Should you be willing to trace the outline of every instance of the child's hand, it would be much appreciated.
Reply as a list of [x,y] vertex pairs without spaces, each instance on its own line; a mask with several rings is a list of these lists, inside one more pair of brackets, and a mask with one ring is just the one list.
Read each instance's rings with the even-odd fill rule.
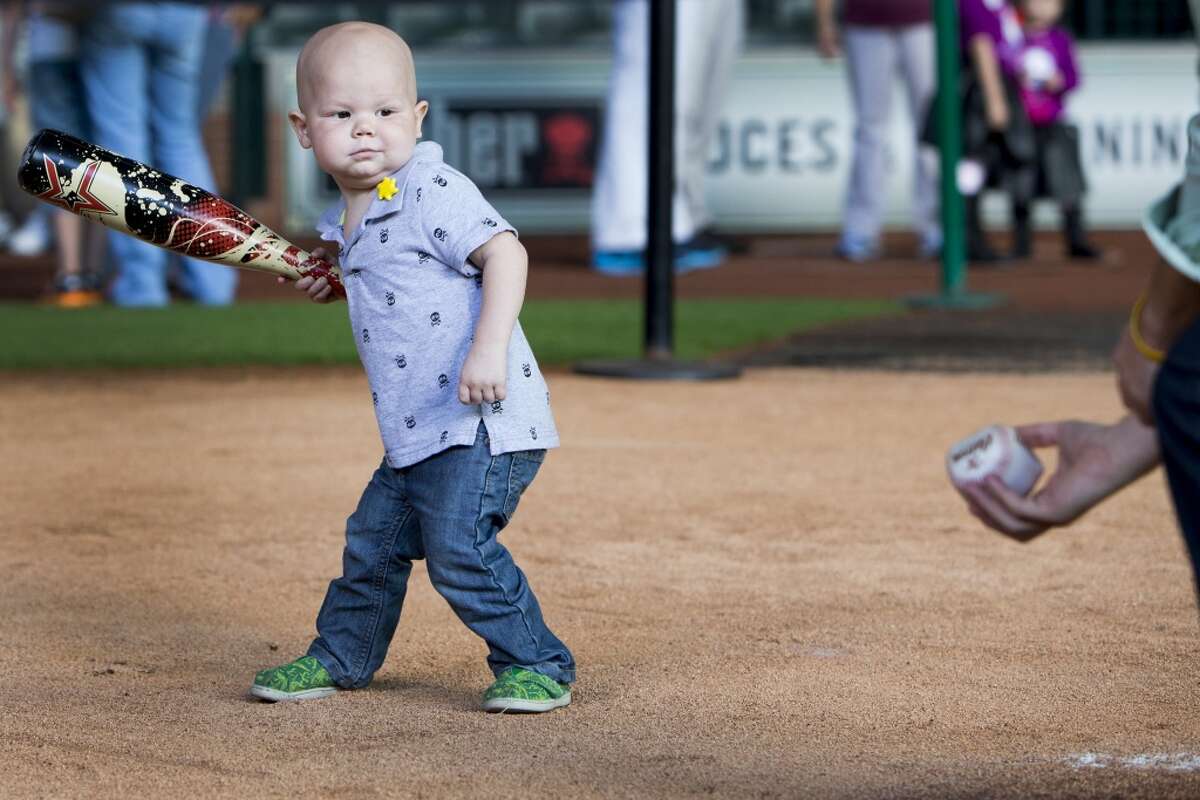
[[471,348],[467,356],[462,369],[458,391],[460,401],[464,404],[490,403],[504,400],[506,396],[507,358],[507,348],[503,346],[483,344],[477,341]]
[[[310,276],[301,278],[295,281],[295,288],[306,293],[311,301],[318,303],[327,303],[332,301],[336,298],[328,281],[325,277],[314,278]],[[329,255],[325,248],[319,247],[312,251],[312,255],[316,258],[336,263]],[[286,283],[289,279],[281,276],[276,280],[280,284]]]
[[1044,88],[1051,93],[1059,92],[1065,87],[1065,81],[1063,75],[1056,71],[1055,74],[1049,78],[1044,83]]

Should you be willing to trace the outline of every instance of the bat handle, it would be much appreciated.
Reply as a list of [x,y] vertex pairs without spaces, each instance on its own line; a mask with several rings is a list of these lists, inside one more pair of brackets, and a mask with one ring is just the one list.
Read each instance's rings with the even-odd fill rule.
[[340,272],[334,265],[322,259],[311,256],[301,264],[298,270],[302,276],[307,277],[319,278],[324,277],[329,284],[334,295],[345,300],[346,294],[345,289],[340,276]]

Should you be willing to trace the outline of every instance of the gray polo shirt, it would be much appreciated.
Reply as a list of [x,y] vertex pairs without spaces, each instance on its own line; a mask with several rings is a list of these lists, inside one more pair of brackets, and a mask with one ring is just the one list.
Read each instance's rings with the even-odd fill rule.
[[389,200],[374,199],[357,230],[347,235],[342,226],[346,204],[341,200],[323,215],[317,225],[322,238],[337,244],[354,338],[368,379],[388,463],[394,468],[405,467],[455,445],[473,445],[481,418],[487,428],[492,454],[557,447],[559,440],[549,403],[549,392],[519,322],[515,325],[508,349],[507,398],[499,403],[466,406],[458,400],[459,375],[474,336],[482,299],[482,275],[467,257],[499,232],[514,231],[466,176],[442,162],[442,148],[433,142],[419,142],[410,161],[392,175],[398,190]]

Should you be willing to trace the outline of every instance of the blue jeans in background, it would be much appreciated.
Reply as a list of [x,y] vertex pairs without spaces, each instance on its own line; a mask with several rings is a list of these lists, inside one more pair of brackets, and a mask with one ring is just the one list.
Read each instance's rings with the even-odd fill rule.
[[[201,80],[200,74],[209,14],[204,6],[185,3],[122,3],[99,7],[84,29],[81,68],[87,104],[97,144],[150,165],[213,192],[216,186],[201,136],[197,109]],[[118,274],[110,290],[113,303],[124,306],[162,306],[168,302],[167,277],[168,252],[123,234],[109,232],[110,251]],[[185,257],[179,282],[184,291],[200,304],[221,305],[233,302],[238,277],[233,269]]]
[[347,523],[342,576],[331,582],[317,620],[318,635],[308,650],[343,688],[365,687],[383,662],[398,623],[413,560],[425,558],[430,581],[462,621],[488,644],[488,663],[494,674],[514,665],[532,670],[567,684],[575,679],[574,657],[544,623],[538,603],[522,572],[497,539],[544,459],[544,449],[491,456],[486,430],[481,422],[474,446],[450,448],[414,465],[394,470],[385,462],[377,469]]

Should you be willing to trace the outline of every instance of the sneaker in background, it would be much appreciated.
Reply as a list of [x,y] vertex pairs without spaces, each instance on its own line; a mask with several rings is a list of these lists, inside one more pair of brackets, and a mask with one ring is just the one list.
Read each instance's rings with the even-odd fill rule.
[[96,305],[103,302],[103,296],[99,286],[99,281],[93,276],[74,274],[62,274],[55,279],[53,295],[48,302],[60,308],[82,308]]
[[610,250],[598,250],[593,252],[592,259],[592,267],[597,271],[603,274],[613,276],[630,276],[639,274],[644,271],[643,251],[639,250],[622,251]]
[[[685,242],[676,244],[673,249],[673,263],[676,273],[683,273],[699,269],[712,268],[723,264],[729,254],[726,248],[714,241],[706,241],[696,237]],[[596,271],[612,276],[632,276],[645,272],[644,250],[617,251],[613,250],[598,250],[593,252],[592,265]]]
[[707,269],[719,266],[728,258],[728,249],[717,241],[710,238],[702,238],[698,236],[676,245],[674,249],[674,265],[677,272],[682,273],[700,269]]
[[855,263],[863,263],[877,259],[880,254],[878,242],[866,238],[843,235],[834,252],[840,258]]
[[19,227],[8,236],[4,243],[7,250],[15,255],[30,257],[41,255],[49,251],[52,244],[52,236],[47,215],[36,208]]

